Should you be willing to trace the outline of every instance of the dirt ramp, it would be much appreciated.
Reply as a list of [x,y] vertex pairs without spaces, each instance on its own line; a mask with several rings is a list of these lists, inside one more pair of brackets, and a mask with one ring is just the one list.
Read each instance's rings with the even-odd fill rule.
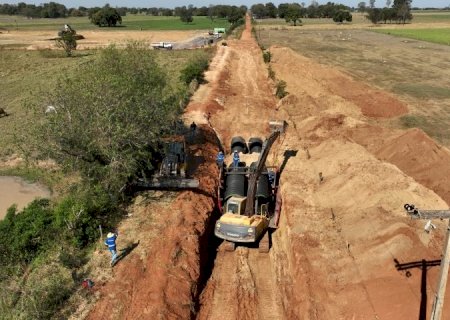
[[359,109],[364,116],[376,118],[389,118],[399,116],[408,112],[406,104],[389,94],[354,79],[345,73],[317,63],[312,60],[298,54],[291,49],[283,47],[272,46],[270,50],[273,55],[273,66],[278,77],[288,82],[287,91],[299,96],[304,95],[308,95],[312,97],[316,100],[339,97],[344,100],[347,104],[351,103]]

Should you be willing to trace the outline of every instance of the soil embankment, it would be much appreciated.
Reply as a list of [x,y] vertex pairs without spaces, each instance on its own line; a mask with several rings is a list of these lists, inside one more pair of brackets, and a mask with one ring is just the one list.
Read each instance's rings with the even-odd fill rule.
[[[436,223],[439,229],[429,234],[423,232],[423,222],[410,220],[403,211],[405,201],[426,208],[446,208],[447,192],[443,179],[450,166],[446,159],[448,151],[438,146],[420,131],[393,131],[367,124],[372,119],[397,116],[407,112],[406,106],[391,95],[359,83],[337,71],[332,71],[286,48],[272,47],[272,67],[278,78],[287,81],[289,96],[278,102],[273,95],[273,84],[267,77],[267,69],[258,46],[251,37],[249,20],[240,41],[228,41],[228,47],[220,47],[206,78],[209,82],[198,90],[186,112],[186,124],[196,120],[201,132],[192,148],[198,167],[196,174],[201,180],[201,192],[182,192],[170,206],[154,215],[160,226],[159,233],[151,242],[145,259],[132,254],[114,269],[114,278],[102,288],[100,301],[90,315],[89,319],[150,319],[154,318],[249,319],[410,319],[427,314],[431,308],[438,271],[437,267],[415,267],[405,271],[397,271],[399,264],[439,259],[442,242],[443,223]],[[215,242],[208,231],[212,224],[213,196],[216,184],[214,158],[217,151],[216,132],[227,150],[231,136],[240,135],[247,139],[254,136],[265,137],[268,132],[267,121],[271,119],[286,119],[289,124],[289,129],[274,147],[267,161],[282,168],[281,187],[283,206],[279,228],[272,235],[272,247],[269,254],[261,254],[252,248],[240,247],[233,253],[225,252],[221,244],[215,254]],[[450,304],[443,314],[450,314]],[[210,112],[209,122],[204,116]]]

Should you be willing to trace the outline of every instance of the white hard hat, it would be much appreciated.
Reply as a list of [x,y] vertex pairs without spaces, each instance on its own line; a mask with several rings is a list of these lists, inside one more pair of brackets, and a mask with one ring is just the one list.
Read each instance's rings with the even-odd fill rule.
[[107,238],[114,237],[115,234],[111,232],[110,231],[107,235]]

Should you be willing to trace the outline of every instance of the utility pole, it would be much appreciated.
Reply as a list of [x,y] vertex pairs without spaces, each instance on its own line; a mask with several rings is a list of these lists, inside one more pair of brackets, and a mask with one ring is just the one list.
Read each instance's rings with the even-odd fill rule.
[[[449,219],[449,223],[447,229],[442,256],[440,267],[440,273],[438,281],[438,287],[433,306],[430,320],[440,320],[442,316],[442,310],[444,302],[446,288],[447,282],[449,265],[450,261],[450,210],[421,210],[417,208],[412,204],[405,204],[404,207],[408,214],[414,219],[425,219],[429,220],[434,219]],[[431,222],[428,224],[431,226]]]

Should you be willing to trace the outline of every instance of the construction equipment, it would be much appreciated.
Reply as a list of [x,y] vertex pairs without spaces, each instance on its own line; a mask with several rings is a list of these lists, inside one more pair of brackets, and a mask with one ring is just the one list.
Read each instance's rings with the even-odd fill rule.
[[[281,195],[278,191],[279,177],[279,172],[277,167],[265,165],[268,154],[273,144],[285,128],[284,126],[275,129],[263,144],[257,161],[248,166],[233,167],[227,168],[223,165],[220,175],[220,183],[218,191],[219,208],[223,214],[215,224],[215,236],[228,241],[226,249],[232,251],[237,243],[258,243],[260,252],[268,252],[270,247],[269,228],[277,228],[281,209]],[[258,148],[243,148],[241,136],[239,139],[232,139],[232,144],[238,142],[241,150],[253,149],[256,153]],[[253,142],[259,140],[252,138]]]
[[450,259],[450,210],[424,210],[416,208],[413,204],[405,204],[404,208],[413,219],[427,219],[428,221],[425,227],[425,231],[429,232],[433,225],[430,219],[449,219],[442,255],[440,267],[440,273],[437,288],[430,319],[433,320],[440,320],[442,317],[442,312],[447,282]]
[[136,183],[137,186],[142,188],[159,189],[183,189],[196,188],[200,185],[198,179],[190,178],[187,177],[187,165],[186,142],[184,136],[175,136],[163,139],[163,156],[164,156],[159,164],[159,170],[153,174],[151,180],[143,179],[139,179]]

